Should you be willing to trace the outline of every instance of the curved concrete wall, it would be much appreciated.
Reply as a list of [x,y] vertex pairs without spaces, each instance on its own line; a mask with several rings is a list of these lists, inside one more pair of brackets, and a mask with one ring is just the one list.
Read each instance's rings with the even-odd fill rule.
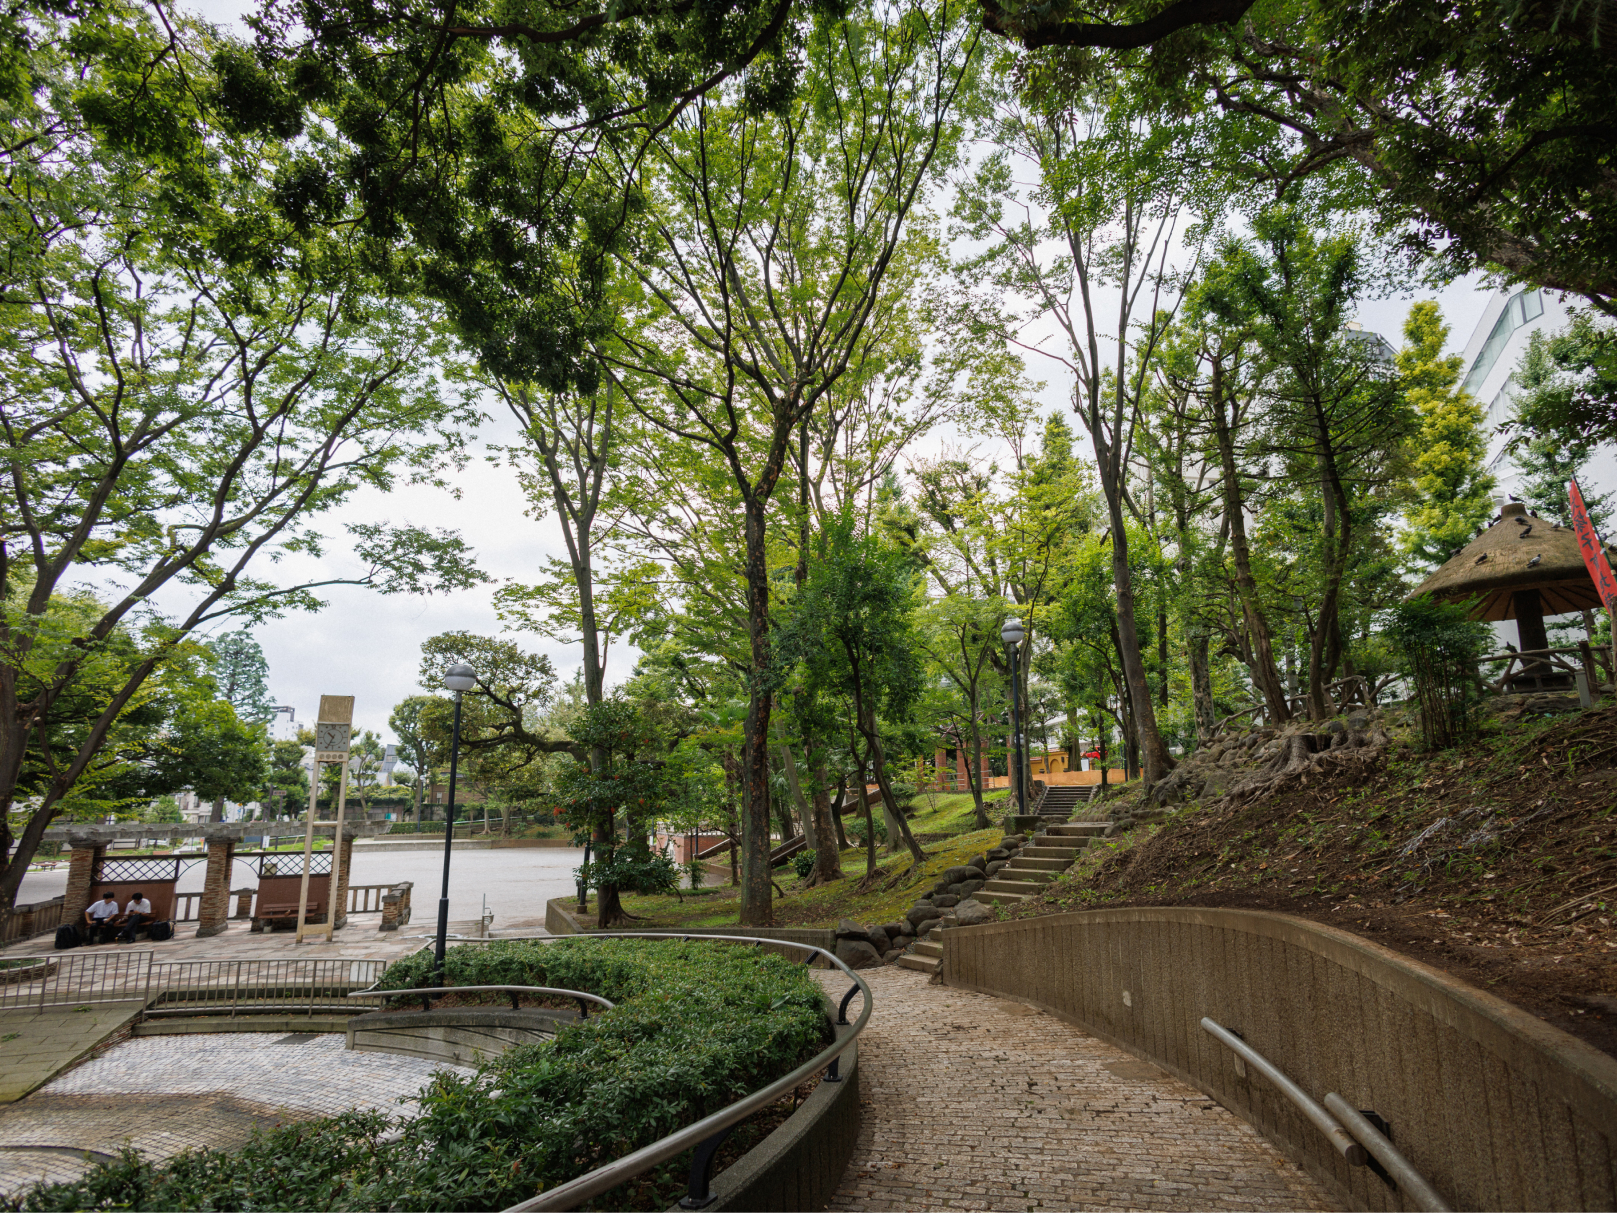
[[1318,1101],[1331,1090],[1390,1121],[1393,1144],[1452,1206],[1463,1209],[1611,1209],[1617,1206],[1617,1060],[1474,987],[1343,931],[1284,915],[1232,910],[1150,908],[1084,912],[945,930],[942,972],[946,984],[1030,1002],[1151,1061],[1212,1096],[1251,1124],[1354,1207],[1379,1210],[1412,1207],[1367,1167],[1349,1167],[1284,1097],[1255,1073],[1237,1074],[1233,1053],[1198,1027],[1203,1015],[1240,1034]]
[[566,1011],[518,1010],[491,1008],[456,1008],[431,1011],[373,1012],[352,1017],[347,1024],[347,1049],[385,1052],[469,1067],[481,1059],[492,1058],[517,1045],[536,1042],[554,1035],[560,1026],[573,1022],[576,1016]]

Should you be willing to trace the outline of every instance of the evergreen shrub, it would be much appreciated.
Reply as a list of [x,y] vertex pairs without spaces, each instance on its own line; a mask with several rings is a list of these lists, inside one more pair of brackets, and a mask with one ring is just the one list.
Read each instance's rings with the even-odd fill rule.
[[[820,990],[802,966],[781,957],[723,944],[620,940],[551,942],[516,941],[450,948],[446,958],[448,984],[513,984],[561,987],[598,994],[618,1004],[542,1043],[517,1047],[468,1075],[444,1070],[420,1094],[420,1115],[412,1120],[364,1111],[275,1128],[234,1151],[197,1150],[154,1165],[130,1151],[72,1183],[35,1186],[20,1199],[22,1209],[420,1210],[505,1208],[660,1139],[783,1076],[830,1041]],[[383,985],[401,989],[427,985],[432,957],[419,953],[389,968]],[[624,1208],[631,1185],[598,1198],[593,1207]]]

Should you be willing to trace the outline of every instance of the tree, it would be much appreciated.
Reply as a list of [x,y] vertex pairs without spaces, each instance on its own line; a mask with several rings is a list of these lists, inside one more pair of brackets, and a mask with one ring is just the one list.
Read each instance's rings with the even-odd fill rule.
[[267,683],[268,665],[260,647],[247,628],[226,632],[204,643],[211,656],[210,669],[221,697],[232,705],[240,719],[267,726],[274,713]]
[[429,737],[424,726],[424,712],[435,701],[433,696],[415,695],[407,697],[394,707],[389,717],[388,723],[403,750],[408,756],[408,764],[413,773],[413,821],[420,823],[424,790],[431,785],[434,771],[444,760],[434,740]]
[[[1481,267],[1502,270],[1512,279],[1583,295],[1608,315],[1617,309],[1617,209],[1610,200],[1617,118],[1608,102],[1617,87],[1608,7],[1502,0],[1478,6],[1450,0],[1319,0],[1253,5],[1181,3],[1160,10],[1150,52],[1077,56],[1027,75],[1063,95],[1080,94],[1100,79],[1131,104],[1164,120],[1194,114],[1198,135],[1185,154],[1198,170],[1199,190],[1210,200],[1239,194],[1311,202],[1325,212],[1375,208],[1383,230],[1398,233],[1409,251],[1447,279]],[[1014,9],[1006,33],[1033,32],[1061,22],[1058,14],[1030,5]],[[1218,9],[1228,22],[1190,26],[1172,18]],[[1133,0],[1099,6],[1098,14],[1140,14]]]
[[303,765],[306,760],[303,745],[294,740],[275,740],[270,748],[268,785],[272,791],[280,789],[282,805],[289,818],[296,818],[308,802],[309,786],[308,774]]
[[1319,721],[1335,713],[1326,688],[1345,651],[1341,620],[1344,581],[1360,535],[1354,525],[1363,521],[1355,499],[1398,478],[1401,455],[1413,418],[1376,338],[1347,328],[1347,308],[1364,285],[1360,250],[1351,233],[1317,233],[1292,208],[1275,207],[1252,218],[1254,242],[1229,241],[1221,254],[1219,284],[1209,292],[1209,304],[1227,322],[1252,323],[1254,338],[1276,371],[1264,386],[1265,446],[1291,487],[1312,497],[1317,514],[1313,555],[1317,584],[1308,599],[1318,604],[1309,636],[1307,701],[1311,718]]
[[810,576],[798,592],[780,642],[783,663],[802,668],[807,714],[816,713],[829,698],[844,700],[850,705],[850,746],[859,767],[870,764],[885,807],[917,865],[925,858],[894,795],[877,715],[896,723],[907,721],[921,692],[920,653],[914,632],[915,572],[905,553],[872,536],[856,537],[852,520],[845,515],[830,522],[820,536]]
[[[1564,333],[1548,336],[1535,330],[1514,375],[1518,386],[1510,427],[1515,433],[1510,449],[1520,476],[1518,485],[1522,499],[1533,513],[1567,527],[1572,523],[1568,485],[1594,453],[1602,431],[1597,425],[1588,425],[1590,404],[1580,402],[1617,397],[1617,376],[1609,362],[1610,332],[1597,329],[1587,317],[1581,317]],[[1611,515],[1613,493],[1593,495],[1584,488],[1584,503],[1597,530],[1603,529]]]
[[980,830],[992,827],[983,803],[981,774],[983,753],[982,732],[984,691],[993,674],[992,660],[1000,651],[999,630],[1008,612],[1002,599],[977,600],[965,595],[950,594],[927,603],[918,632],[918,643],[931,661],[934,671],[950,684],[953,693],[939,710],[947,718],[958,749],[966,751],[967,783],[973,798],[974,822]]
[[[240,720],[229,702],[221,699],[192,702],[177,712],[156,751],[153,767],[156,783],[168,789],[190,788],[200,800],[213,800],[221,810],[225,799],[244,801],[258,797],[271,772],[263,728]],[[215,820],[222,820],[222,814],[216,810]]]
[[1449,330],[1436,303],[1420,302],[1412,307],[1404,325],[1406,345],[1398,354],[1397,365],[1407,399],[1419,413],[1412,457],[1414,499],[1406,515],[1408,529],[1402,543],[1407,554],[1425,566],[1439,565],[1467,544],[1493,513],[1492,491],[1496,482],[1485,468],[1487,443],[1482,430],[1483,410],[1457,385],[1463,360],[1460,356],[1441,357]]
[[[0,840],[11,856],[0,882],[0,908],[8,907],[57,805],[91,768],[119,717],[192,631],[233,615],[249,621],[316,604],[319,585],[365,584],[390,593],[469,585],[479,579],[458,536],[408,527],[349,525],[361,572],[315,583],[277,584],[255,575],[267,558],[324,544],[313,523],[365,485],[387,488],[401,476],[431,479],[459,456],[459,426],[476,416],[469,403],[445,397],[431,368],[449,353],[432,315],[389,293],[375,261],[343,235],[306,232],[278,216],[273,200],[286,165],[288,129],[241,135],[230,115],[211,108],[226,49],[191,25],[162,30],[144,14],[113,4],[88,9],[84,26],[43,15],[41,36],[6,51],[23,56],[36,85],[21,100],[1,156],[20,192],[12,192],[0,334],[0,416],[10,455],[0,568]],[[140,647],[118,682],[95,692],[102,706],[72,753],[60,753],[19,837],[9,828],[27,751],[101,650],[120,633]],[[84,565],[93,566],[109,604],[71,637],[45,634],[51,602]],[[42,647],[58,655],[47,672],[38,661]],[[154,614],[154,600],[170,606],[172,619]]]
[[[1021,106],[1002,88],[983,127],[993,153],[985,157],[955,206],[966,234],[988,246],[966,269],[973,277],[1026,304],[1024,312],[995,316],[1008,340],[1026,352],[1043,356],[1073,378],[1073,407],[1089,435],[1110,529],[1120,657],[1148,785],[1162,778],[1174,767],[1157,723],[1135,618],[1136,593],[1126,519],[1131,507],[1127,482],[1135,445],[1134,431],[1154,354],[1169,319],[1159,304],[1168,283],[1164,268],[1186,189],[1171,126],[1152,130],[1134,117],[1085,107]],[[1035,168],[1041,183],[1036,194],[1019,192],[1012,182],[1013,160]],[[1021,335],[1034,320],[1053,323],[1061,336],[1059,347]],[[1097,293],[1102,287],[1118,293],[1115,314]],[[1102,362],[1103,342],[1116,354],[1111,366]]]
[[750,686],[743,752],[743,924],[760,925],[770,921],[767,811],[772,672],[771,587],[767,561],[769,506],[800,440],[800,425],[845,373],[887,288],[888,268],[924,251],[908,238],[907,217],[955,155],[959,133],[956,109],[973,67],[976,38],[951,0],[887,14],[862,5],[843,21],[815,20],[808,30],[807,76],[800,99],[769,103],[749,86],[703,96],[659,134],[647,160],[647,212],[633,255],[618,260],[641,294],[603,357],[640,416],[681,443],[710,451],[733,485],[742,530]]
[[[511,641],[456,631],[441,634],[423,642],[419,680],[423,686],[439,686],[444,672],[451,664],[469,663],[478,678],[475,689],[466,693],[465,710],[472,715],[472,728],[463,724],[461,746],[468,751],[507,749],[519,752],[518,766],[534,762],[544,755],[565,753],[587,762],[587,755],[574,738],[554,736],[541,722],[542,712],[554,699],[555,673],[548,656],[528,654]],[[446,713],[450,700],[434,696],[427,709],[438,703]]]

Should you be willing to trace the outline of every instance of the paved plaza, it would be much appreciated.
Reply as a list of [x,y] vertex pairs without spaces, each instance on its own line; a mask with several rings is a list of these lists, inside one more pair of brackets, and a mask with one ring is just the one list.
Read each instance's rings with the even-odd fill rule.
[[[854,1210],[974,1209],[1325,1210],[1337,1207],[1325,1191],[1232,1113],[1164,1072],[1051,1016],[1017,1003],[929,984],[927,975],[891,967],[862,971],[875,993],[875,1011],[860,1041],[864,1117],[858,1145],[830,1208]],[[847,978],[824,971],[817,975],[839,999]]]
[[442,1064],[386,1054],[348,1051],[342,1034],[209,1034],[128,1039],[50,1082],[26,1099],[0,1110],[0,1193],[12,1196],[36,1180],[72,1180],[97,1158],[112,1158],[125,1142],[149,1158],[160,1159],[196,1147],[230,1148],[243,1144],[254,1130],[356,1108],[400,1112]]

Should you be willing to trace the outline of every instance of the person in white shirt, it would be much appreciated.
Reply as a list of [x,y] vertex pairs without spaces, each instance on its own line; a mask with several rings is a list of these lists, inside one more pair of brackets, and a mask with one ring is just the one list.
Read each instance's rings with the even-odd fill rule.
[[122,920],[125,928],[118,937],[119,942],[134,942],[137,931],[151,921],[153,913],[150,901],[144,898],[143,893],[137,890],[132,893],[131,900],[125,905]]
[[120,909],[111,890],[105,890],[102,900],[94,902],[85,911],[85,931],[91,944],[110,943],[120,914]]

